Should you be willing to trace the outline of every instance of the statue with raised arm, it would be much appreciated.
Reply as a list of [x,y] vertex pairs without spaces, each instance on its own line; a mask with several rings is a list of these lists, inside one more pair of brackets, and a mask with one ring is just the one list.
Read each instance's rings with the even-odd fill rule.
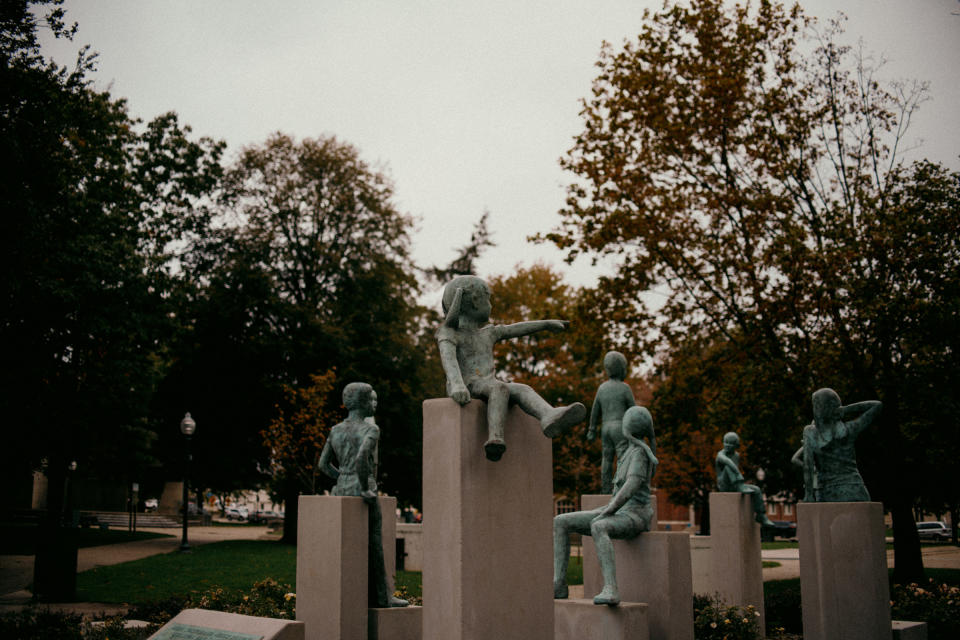
[[[378,427],[372,420],[377,404],[377,395],[369,384],[357,382],[346,385],[343,392],[343,402],[349,413],[347,419],[332,428],[322,451],[319,462],[320,469],[327,475],[337,481],[331,495],[362,497],[368,506],[368,606],[377,608],[392,607],[406,607],[408,603],[387,593],[386,570],[382,545],[382,516],[377,500],[377,487],[375,467],[380,433]],[[334,466],[332,461],[334,456],[340,467]]]
[[570,322],[561,320],[544,320],[523,322],[507,325],[488,324],[491,310],[489,286],[477,276],[457,276],[445,286],[442,302],[445,318],[436,335],[445,376],[448,395],[459,404],[466,405],[473,396],[485,400],[487,405],[488,438],[484,445],[485,455],[491,461],[498,461],[505,451],[504,426],[509,406],[515,404],[539,420],[544,434],[551,438],[562,434],[584,419],[586,412],[584,405],[578,402],[565,407],[553,407],[527,385],[503,382],[495,377],[493,347],[498,341],[522,336],[545,330],[562,331],[568,328]]
[[598,389],[591,411],[586,438],[589,443],[597,436],[597,423],[601,424],[600,432],[602,447],[601,477],[602,493],[609,494],[613,492],[613,479],[614,457],[618,459],[628,445],[622,429],[622,421],[625,411],[636,404],[632,390],[624,381],[627,373],[627,362],[625,357],[617,351],[610,351],[604,356],[603,365],[609,379],[602,383]]
[[734,432],[728,432],[723,438],[723,449],[716,455],[715,464],[718,487],[721,492],[737,492],[750,495],[755,515],[755,520],[763,526],[774,526],[766,514],[762,492],[759,487],[746,483],[739,467],[740,459],[737,452],[740,442],[739,436]]
[[881,401],[866,401],[843,407],[839,396],[833,389],[825,388],[817,391],[812,395],[813,423],[804,427],[802,449],[794,454],[794,461],[802,463],[805,488],[804,502],[846,502],[869,501],[870,497],[857,468],[855,445],[856,437],[877,418],[882,408]]
[[[579,533],[593,538],[604,584],[601,592],[594,597],[594,604],[618,605],[620,601],[616,578],[616,567],[612,539],[631,539],[649,530],[653,515],[650,484],[658,462],[655,456],[656,447],[652,417],[646,408],[634,405],[625,412],[622,422],[623,435],[627,444],[618,462],[613,484],[614,494],[606,506],[600,509],[562,514],[555,517],[553,525],[554,545],[554,597],[561,600],[569,597],[566,577],[570,552],[570,533]],[[650,439],[649,445],[641,439],[645,436]]]

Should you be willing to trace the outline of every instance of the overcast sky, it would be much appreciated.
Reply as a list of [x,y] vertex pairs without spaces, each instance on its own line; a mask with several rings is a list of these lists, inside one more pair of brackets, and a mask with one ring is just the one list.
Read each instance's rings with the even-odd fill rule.
[[[496,1],[323,0],[272,2],[260,0],[66,0],[67,18],[81,25],[74,44],[48,43],[45,50],[63,64],[74,60],[76,45],[89,44],[101,54],[96,86],[128,99],[131,115],[147,120],[172,109],[199,134],[227,140],[229,154],[278,130],[300,138],[331,134],[358,147],[366,160],[383,165],[395,181],[398,206],[420,220],[413,239],[415,260],[422,266],[448,263],[484,210],[489,210],[496,246],[479,263],[481,275],[501,274],[538,260],[561,266],[562,255],[551,246],[529,244],[525,237],[556,226],[567,179],[557,163],[581,128],[579,99],[588,96],[602,40],[617,44],[639,32],[644,7],[660,8],[660,0]],[[824,19],[845,11],[850,42],[862,37],[868,49],[886,56],[889,77],[930,80],[932,98],[916,117],[909,139],[924,140],[919,155],[960,168],[960,14],[958,0],[803,0],[807,13]],[[582,263],[564,271],[572,284],[592,284],[597,271]]]

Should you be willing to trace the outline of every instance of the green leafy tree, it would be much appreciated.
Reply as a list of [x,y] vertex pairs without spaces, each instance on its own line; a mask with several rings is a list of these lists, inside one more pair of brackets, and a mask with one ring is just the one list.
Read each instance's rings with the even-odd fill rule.
[[[936,165],[901,166],[897,153],[911,116],[926,95],[924,84],[881,85],[869,58],[838,43],[842,26],[836,21],[818,30],[797,6],[787,9],[774,1],[727,8],[720,0],[695,0],[686,5],[670,4],[647,16],[639,36],[620,50],[604,47],[591,98],[583,104],[584,129],[562,163],[579,178],[570,186],[561,228],[546,236],[574,257],[581,253],[614,259],[617,272],[600,283],[602,310],[633,344],[665,358],[689,341],[726,341],[728,352],[741,354],[753,382],[791,380],[806,399],[776,414],[810,416],[808,393],[821,386],[832,386],[849,402],[876,397],[884,401],[883,419],[861,446],[868,485],[893,513],[897,579],[911,581],[923,573],[911,506],[922,489],[915,438],[907,423],[928,411],[907,401],[903,384],[916,377],[942,390],[934,368],[917,369],[927,348],[938,362],[956,363],[929,328],[949,329],[957,264],[952,232],[956,212],[930,182],[951,184],[951,177]],[[649,289],[664,294],[651,306],[636,294]],[[800,425],[771,425],[789,441]],[[924,268],[928,260],[939,260],[939,274]],[[908,200],[924,213],[907,215]],[[661,426],[680,424],[661,414]]]

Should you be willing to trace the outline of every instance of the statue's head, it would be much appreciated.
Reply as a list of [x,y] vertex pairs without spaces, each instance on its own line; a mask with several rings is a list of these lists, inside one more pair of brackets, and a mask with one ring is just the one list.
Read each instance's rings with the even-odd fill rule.
[[648,437],[651,442],[651,448],[655,450],[655,437],[652,417],[649,411],[645,407],[639,406],[632,406],[624,414],[622,420],[622,429],[625,435],[630,439],[642,440],[643,437]]
[[610,378],[618,380],[624,380],[627,372],[627,360],[620,352],[614,351],[609,351],[605,356],[603,362],[604,370]]
[[830,424],[839,421],[841,417],[840,411],[841,405],[841,400],[838,394],[834,390],[827,388],[823,388],[818,390],[812,394],[813,414],[815,422],[818,426],[824,424]]
[[739,436],[734,432],[729,432],[724,435],[723,440],[723,444],[725,449],[734,450],[739,447],[740,441]]
[[449,311],[458,288],[463,288],[460,311],[461,315],[470,317],[479,322],[484,322],[488,320],[491,309],[490,304],[490,291],[486,282],[477,276],[469,275],[462,275],[456,277],[445,285],[442,300],[442,307],[445,314]]
[[361,382],[347,384],[343,391],[343,403],[348,411],[360,411],[365,417],[372,416],[375,412],[377,404],[376,394],[371,385]]

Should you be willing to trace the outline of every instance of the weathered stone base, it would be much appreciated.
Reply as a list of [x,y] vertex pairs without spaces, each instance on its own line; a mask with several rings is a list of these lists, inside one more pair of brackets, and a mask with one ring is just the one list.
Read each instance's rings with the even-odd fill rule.
[[847,640],[891,638],[891,619],[882,504],[874,502],[849,502],[845,503],[799,503],[798,508],[798,527],[804,640],[831,640],[838,637]]
[[[161,628],[153,637],[165,630],[169,633],[179,625],[204,629],[249,634],[255,636],[260,636],[264,640],[305,640],[305,626],[303,622],[250,616],[225,612],[195,609],[187,609],[182,611]],[[195,637],[185,635],[182,637]]]
[[[614,540],[617,581],[621,601],[648,604],[649,635],[652,640],[693,640],[693,627],[692,580],[689,535],[684,532],[660,532],[652,531],[643,533],[631,540]],[[602,578],[595,548],[588,536],[583,537],[583,551],[584,597],[591,598],[602,589]]]
[[714,492],[709,495],[711,528],[711,536],[690,536],[694,594],[710,596],[717,595],[727,604],[740,607],[753,606],[759,614],[759,627],[762,633],[765,627],[761,547],[761,526],[756,522],[749,495],[730,492]]
[[[299,496],[296,592],[297,596],[296,618],[306,623],[306,640],[366,640],[368,624],[368,507],[360,497]],[[392,594],[395,557],[396,498],[382,497],[378,499],[382,517],[382,537],[388,592]]]
[[893,640],[927,640],[928,636],[928,628],[926,622],[901,621],[894,620],[892,623],[892,636]]
[[422,640],[422,607],[415,606],[400,608],[368,608],[368,640]]
[[641,603],[622,603],[615,607],[593,604],[592,600],[582,599],[554,600],[554,640],[648,640],[650,636],[648,625],[648,605]]
[[487,460],[482,447],[487,438],[486,404],[476,399],[462,408],[449,398],[424,401],[423,452],[423,543],[423,640],[551,640],[553,632],[552,547],[553,484],[551,440],[543,435],[539,422],[516,407],[510,409],[505,428],[506,452],[498,463]]

